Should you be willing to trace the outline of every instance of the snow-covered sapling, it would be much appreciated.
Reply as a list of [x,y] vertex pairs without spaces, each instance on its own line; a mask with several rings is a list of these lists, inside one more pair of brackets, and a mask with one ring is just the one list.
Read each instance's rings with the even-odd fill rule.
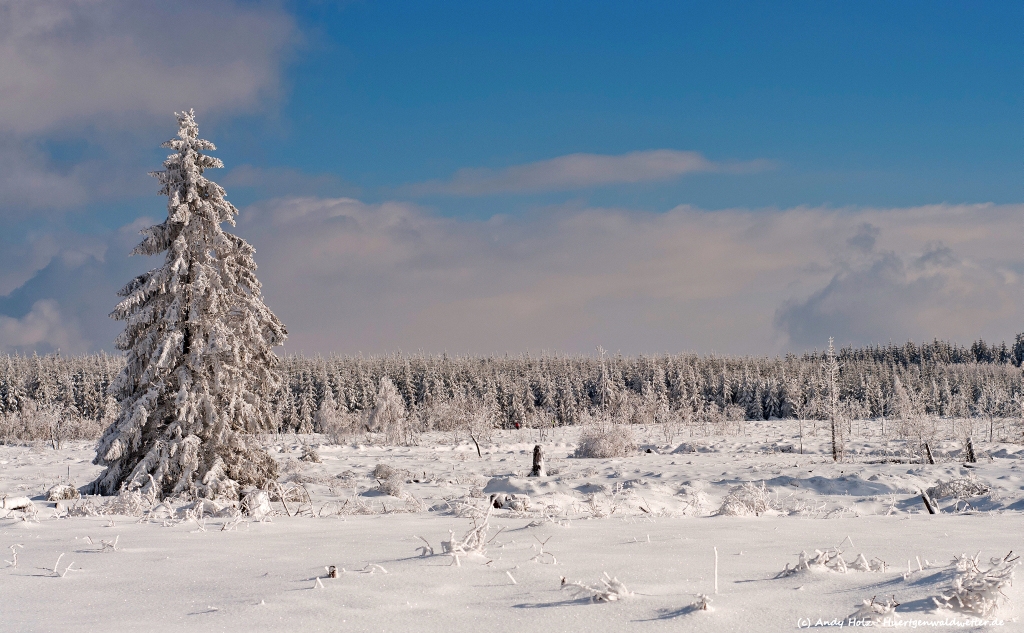
[[215,146],[200,138],[193,111],[178,113],[179,135],[163,145],[174,150],[164,162],[164,171],[153,172],[167,198],[167,220],[143,231],[145,237],[132,253],[165,256],[162,265],[131,280],[120,293],[123,298],[111,316],[127,323],[115,346],[127,352],[125,366],[109,389],[119,402],[119,414],[100,439],[94,463],[107,467],[86,491],[110,496],[124,487],[156,487],[161,495],[192,493],[208,498],[225,497],[237,500],[241,486],[260,486],[277,475],[276,463],[248,434],[273,427],[274,420],[268,396],[278,386],[277,358],[271,349],[286,339],[285,327],[263,302],[251,244],[221,229],[221,223],[233,224],[238,211],[225,197],[224,189],[204,176],[205,170],[224,166],[220,160],[204,154]]

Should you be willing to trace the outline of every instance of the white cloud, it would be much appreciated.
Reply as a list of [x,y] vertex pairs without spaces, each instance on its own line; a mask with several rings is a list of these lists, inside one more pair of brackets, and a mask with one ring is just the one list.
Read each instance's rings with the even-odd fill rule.
[[962,341],[1011,338],[1024,320],[1020,297],[1024,258],[1018,246],[1024,236],[1020,206],[940,206],[885,210],[864,209],[702,210],[682,206],[662,215],[613,209],[555,210],[526,217],[472,221],[438,217],[409,204],[368,205],[355,200],[305,198],[273,201],[248,210],[238,225],[254,243],[268,301],[289,326],[291,350],[352,352],[409,351],[495,352],[547,349],[586,353],[599,345],[628,352],[692,350],[766,354],[825,345],[828,336],[857,344],[938,337]]
[[[626,353],[678,351],[767,354],[824,346],[831,335],[842,345],[939,338],[968,343],[978,338],[1009,341],[1022,327],[1024,205],[943,205],[897,209],[702,210],[684,206],[659,214],[620,209],[545,209],[523,216],[471,220],[439,216],[409,203],[366,204],[352,198],[304,198],[272,200],[243,210],[237,230],[253,243],[268,305],[285,321],[291,335],[286,350],[310,353],[409,352],[493,353],[550,350],[591,353],[598,345]],[[64,236],[39,245],[42,268],[0,301],[5,347],[108,348],[122,325],[106,317],[117,301],[115,291],[140,271],[160,264],[158,258],[128,258],[142,220],[94,242]]]
[[57,302],[53,300],[43,300],[35,303],[30,312],[18,319],[13,318],[0,314],[0,350],[7,352],[26,349],[54,350],[58,349],[70,353],[77,353],[87,351],[88,346],[83,339],[74,322],[70,322],[62,316]]
[[755,161],[743,163],[721,163],[710,161],[697,152],[662,149],[630,152],[622,155],[607,155],[578,153],[497,170],[477,168],[460,169],[449,181],[432,181],[411,186],[410,191],[417,194],[446,194],[462,196],[472,196],[502,193],[523,193],[578,189],[620,183],[638,183],[670,180],[689,173],[760,170],[770,167],[769,161]]
[[0,132],[26,136],[69,125],[109,122],[122,127],[132,118],[150,121],[155,116],[166,118],[172,111],[194,106],[199,111],[249,109],[278,90],[282,60],[297,38],[293,20],[275,5],[214,0],[162,3],[127,0],[0,0]]

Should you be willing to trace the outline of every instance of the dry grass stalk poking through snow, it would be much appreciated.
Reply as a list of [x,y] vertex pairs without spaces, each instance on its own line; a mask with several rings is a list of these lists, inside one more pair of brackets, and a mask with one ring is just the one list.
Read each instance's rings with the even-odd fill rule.
[[977,554],[973,557],[969,557],[965,554],[954,559],[956,571],[951,592],[938,598],[933,598],[937,606],[971,612],[984,617],[989,615],[1008,599],[1003,589],[1012,585],[1014,570],[1019,562],[1019,557],[1012,557],[1012,551],[1001,559],[995,558],[991,560],[991,567],[983,570],[979,567]]

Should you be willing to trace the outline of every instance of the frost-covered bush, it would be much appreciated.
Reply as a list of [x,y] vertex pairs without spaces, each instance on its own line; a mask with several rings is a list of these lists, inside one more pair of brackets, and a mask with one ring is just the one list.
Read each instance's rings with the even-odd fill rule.
[[402,498],[405,493],[404,486],[405,480],[409,477],[409,473],[404,470],[394,468],[384,463],[376,464],[373,472],[373,476],[378,482],[378,490],[388,495],[398,498]]
[[413,419],[408,416],[404,400],[389,377],[385,376],[381,379],[374,403],[374,407],[369,419],[369,426],[371,431],[383,434],[385,443],[389,444],[406,445],[414,443],[417,433]]
[[76,499],[80,498],[80,493],[74,486],[67,484],[56,484],[47,491],[46,497],[47,501],[58,501]]
[[722,503],[715,516],[745,516],[752,515],[759,516],[767,512],[774,512],[782,509],[777,497],[772,496],[762,480],[760,487],[750,482],[746,482],[739,486],[734,487],[725,498]]
[[272,510],[269,493],[263,490],[250,490],[242,499],[240,506],[241,512],[245,515],[250,516],[256,520],[262,520],[271,514]]
[[637,446],[632,429],[628,426],[612,423],[606,420],[602,420],[595,424],[587,424],[581,432],[579,442],[574,453],[574,457],[581,458],[604,458],[623,457],[637,452]]
[[621,581],[604,573],[600,580],[601,586],[592,586],[578,581],[570,583],[565,577],[561,578],[561,588],[571,590],[579,597],[585,597],[595,602],[610,602],[617,601],[632,594]]
[[362,411],[355,413],[339,413],[326,422],[322,422],[321,432],[326,436],[331,444],[338,445],[344,444],[350,441],[353,435],[365,432],[369,427],[368,415]]
[[101,435],[103,428],[99,420],[84,417],[76,413],[74,409],[55,404],[42,403],[27,398],[22,404],[21,410],[5,414],[0,414],[0,443],[29,442],[41,441],[49,443],[55,448],[61,447],[65,442],[75,440],[96,440]]
[[875,626],[880,625],[887,621],[892,621],[897,618],[896,609],[899,605],[894,596],[890,599],[886,599],[882,602],[876,601],[877,595],[869,600],[864,600],[862,606],[848,619],[856,621],[866,620],[872,622]]
[[972,477],[965,477],[950,480],[945,482],[941,481],[935,486],[927,490],[928,496],[935,499],[947,498],[966,499],[970,497],[984,495],[990,491],[990,487],[986,484]]
[[831,547],[823,550],[818,549],[814,550],[814,554],[810,555],[805,551],[800,552],[796,566],[791,568],[788,562],[785,569],[775,576],[778,578],[785,578],[801,572],[812,572],[816,571],[846,573],[851,570],[865,572],[884,572],[887,566],[885,562],[878,558],[873,558],[869,561],[862,553],[851,563],[847,563],[843,556],[843,551],[836,547]]
[[1014,570],[1019,562],[1019,557],[1011,557],[1012,553],[1001,559],[995,558],[990,560],[990,566],[983,570],[978,564],[978,554],[971,558],[965,554],[954,559],[955,571],[951,591],[933,599],[937,606],[974,613],[985,618],[1008,600],[1003,590],[1012,585]]
[[323,463],[315,447],[306,444],[303,449],[303,453],[299,460],[304,462],[315,463]]

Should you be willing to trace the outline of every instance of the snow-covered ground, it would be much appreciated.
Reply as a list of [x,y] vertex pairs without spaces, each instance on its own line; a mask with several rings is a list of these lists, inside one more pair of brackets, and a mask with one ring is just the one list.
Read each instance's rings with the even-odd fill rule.
[[[940,608],[933,599],[951,595],[957,571],[953,556],[976,556],[982,572],[1013,550],[1024,550],[1024,446],[975,442],[980,460],[969,469],[956,460],[962,447],[950,439],[931,446],[937,464],[908,463],[902,442],[880,441],[867,425],[857,430],[845,463],[833,464],[824,432],[804,440],[804,455],[792,433],[795,422],[747,423],[742,436],[670,437],[659,427],[637,432],[641,450],[631,458],[572,459],[579,430],[497,432],[478,449],[470,439],[432,433],[414,447],[377,446],[362,437],[347,445],[325,445],[323,437],[269,436],[266,443],[279,463],[288,509],[274,496],[273,514],[262,520],[232,515],[232,509],[161,504],[141,516],[117,515],[104,499],[46,502],[45,491],[69,479],[81,486],[96,475],[91,444],[81,443],[64,448],[0,446],[0,496],[32,498],[36,513],[0,512],[0,596],[0,631],[96,630],[466,631],[489,630],[601,631],[640,630],[774,631],[862,619],[868,610],[884,622],[907,628],[946,621],[952,629],[1020,630],[1023,599],[1019,587],[1002,588],[1008,599],[982,624],[972,610]],[[527,477],[537,441],[545,447],[547,477]],[[941,512],[928,515],[920,493],[929,490]],[[708,594],[711,609],[696,608],[697,594]],[[802,554],[820,560],[794,572]],[[893,599],[900,604],[893,613],[880,606]],[[123,513],[140,499],[121,499]],[[604,593],[602,602],[580,584]],[[484,545],[474,548],[473,536],[484,535]],[[860,609],[874,597],[875,609]]]

